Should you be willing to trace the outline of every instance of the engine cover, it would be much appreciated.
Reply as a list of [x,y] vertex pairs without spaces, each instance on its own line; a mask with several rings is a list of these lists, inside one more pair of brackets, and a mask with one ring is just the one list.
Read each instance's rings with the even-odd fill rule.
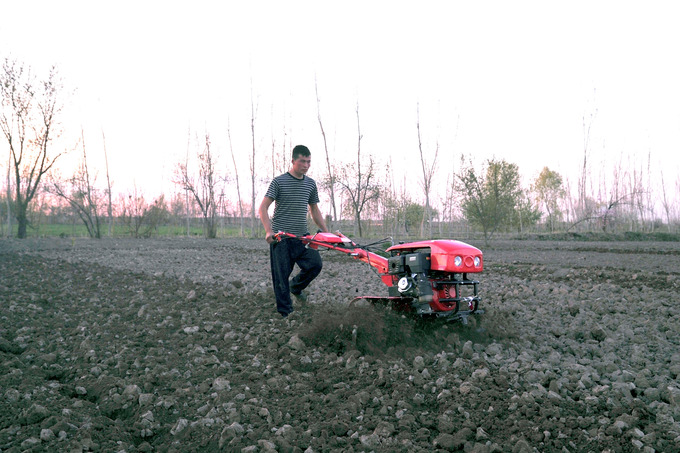
[[[389,273],[395,275],[401,272],[406,272],[406,268],[411,263],[420,271],[436,271],[462,273],[475,273],[483,271],[483,254],[479,249],[463,242],[454,240],[429,240],[395,245],[386,250],[393,255],[389,260],[395,259],[394,274],[392,271],[391,260]],[[404,256],[403,271],[400,263],[394,258]],[[411,261],[409,257],[414,254],[425,255],[427,257],[418,257]],[[427,260],[428,264],[424,264],[422,260]]]

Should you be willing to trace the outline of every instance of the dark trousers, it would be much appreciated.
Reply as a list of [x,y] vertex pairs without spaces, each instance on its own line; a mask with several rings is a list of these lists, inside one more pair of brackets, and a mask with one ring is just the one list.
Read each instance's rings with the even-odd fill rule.
[[[289,238],[270,244],[270,259],[273,285],[276,299],[277,311],[283,315],[287,315],[293,311],[293,307],[290,293],[298,294],[310,284],[318,275],[322,268],[322,262],[319,251],[306,247],[300,240]],[[289,278],[296,263],[300,267],[300,271],[289,283]]]

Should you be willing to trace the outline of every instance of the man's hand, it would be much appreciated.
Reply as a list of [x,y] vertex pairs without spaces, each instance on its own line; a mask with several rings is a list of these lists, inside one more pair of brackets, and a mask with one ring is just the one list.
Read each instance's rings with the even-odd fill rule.
[[309,204],[309,211],[316,225],[320,228],[322,232],[328,232],[327,226],[326,226],[323,214],[321,212],[317,204]]
[[274,232],[273,234],[271,222],[268,212],[269,207],[273,202],[274,200],[270,198],[265,196],[262,201],[259,210],[260,219],[266,233],[265,240],[270,244],[275,241]]

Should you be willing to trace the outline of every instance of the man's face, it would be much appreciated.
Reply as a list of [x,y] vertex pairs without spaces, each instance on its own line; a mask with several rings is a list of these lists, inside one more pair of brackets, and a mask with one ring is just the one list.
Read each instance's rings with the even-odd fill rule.
[[292,163],[293,170],[296,174],[301,175],[306,174],[311,164],[311,156],[306,156],[300,155],[297,159],[293,160]]

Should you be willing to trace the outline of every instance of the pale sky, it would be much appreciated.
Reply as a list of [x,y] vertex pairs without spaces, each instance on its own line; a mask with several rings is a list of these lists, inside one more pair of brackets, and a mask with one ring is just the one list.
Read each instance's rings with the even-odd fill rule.
[[545,165],[574,180],[584,154],[584,116],[590,125],[590,155],[594,175],[624,158],[644,165],[650,155],[653,175],[674,183],[680,175],[680,30],[676,2],[576,1],[500,1],[484,2],[432,1],[233,1],[2,1],[0,28],[0,57],[16,58],[41,75],[55,63],[72,94],[65,126],[78,137],[83,126],[90,156],[101,155],[103,129],[116,191],[125,191],[133,182],[149,191],[174,191],[170,179],[173,167],[187,152],[187,131],[209,132],[225,167],[232,165],[226,136],[229,121],[242,179],[247,177],[250,148],[250,115],[251,85],[258,110],[256,121],[258,165],[266,168],[273,135],[277,143],[306,144],[313,152],[312,176],[321,176],[324,157],[313,84],[318,81],[322,115],[331,153],[339,160],[356,155],[357,127],[355,108],[359,104],[363,151],[384,164],[391,158],[398,177],[416,186],[421,177],[416,130],[416,105],[420,104],[421,130],[427,154],[439,143],[443,179],[463,153],[480,160],[496,156],[518,164],[522,174],[531,181]]

